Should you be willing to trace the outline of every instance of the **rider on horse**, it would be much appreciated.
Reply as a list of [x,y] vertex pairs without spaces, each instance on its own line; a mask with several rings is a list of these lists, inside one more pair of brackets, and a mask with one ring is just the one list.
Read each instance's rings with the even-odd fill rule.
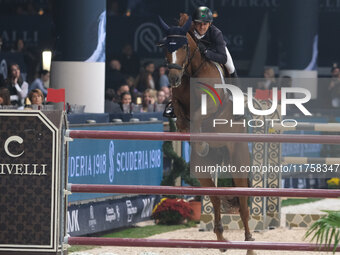
[[[228,72],[232,78],[236,78],[237,76],[233,61],[229,52],[226,46],[222,33],[216,26],[212,25],[213,19],[213,15],[211,11],[208,7],[202,6],[196,9],[193,15],[193,34],[197,40],[197,43],[202,56],[209,60],[216,62],[225,66]],[[163,115],[166,117],[176,117],[171,102],[167,105]]]
[[218,28],[212,24],[213,19],[213,15],[211,11],[208,7],[202,6],[196,9],[193,15],[193,20],[194,32],[193,30],[194,35],[198,41],[198,46],[200,50],[201,54],[209,60],[225,65],[226,68],[231,77],[236,77],[236,71],[230,54],[226,46],[222,32]]

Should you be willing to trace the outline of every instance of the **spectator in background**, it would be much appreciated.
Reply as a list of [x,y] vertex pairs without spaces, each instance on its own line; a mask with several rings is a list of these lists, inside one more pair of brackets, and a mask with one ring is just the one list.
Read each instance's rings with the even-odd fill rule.
[[163,112],[165,108],[166,102],[165,94],[164,91],[160,90],[158,91],[157,92],[157,100],[155,106],[156,106],[155,108],[155,112]]
[[335,63],[332,65],[331,72],[331,77],[337,79],[340,73],[340,68],[337,63]]
[[136,103],[137,97],[141,97],[142,95],[135,87],[135,79],[131,76],[129,76],[126,81],[127,81],[127,83],[129,87],[132,98],[132,102],[135,103]]
[[160,90],[161,91],[157,91],[157,103],[160,104],[164,104],[166,98],[165,95],[164,91]]
[[153,93],[151,89],[146,89],[143,93],[142,101],[142,105],[141,112],[154,112],[155,106],[155,104],[154,106],[156,100],[155,99],[153,96]]
[[140,72],[136,79],[136,89],[141,92],[145,91],[147,89],[155,89],[155,82],[153,76],[153,74],[155,70],[155,66],[153,62],[146,62]]
[[2,87],[1,89],[0,87],[0,106],[6,106],[11,105],[10,96],[9,90],[6,88]]
[[166,100],[169,100],[171,95],[169,87],[161,87],[161,91],[163,91],[165,95]]
[[124,113],[131,113],[132,111],[132,98],[130,93],[128,92],[123,92],[121,95],[120,104],[119,102],[121,110]]
[[42,106],[44,101],[44,96],[41,90],[39,89],[34,89],[30,91],[28,95],[28,99],[30,100],[31,104],[31,105],[35,105]]
[[132,87],[133,89],[135,84],[135,80],[132,76],[128,76],[126,80],[126,82],[130,89],[131,92],[132,89]]
[[29,86],[27,82],[23,81],[21,74],[19,65],[13,63],[10,67],[7,80],[6,81],[6,86],[10,93],[10,97],[11,103],[12,105],[23,106],[24,102],[24,99],[27,97],[28,91]]
[[163,65],[159,67],[158,72],[157,88],[168,87],[170,83],[169,84],[169,80],[167,74],[167,67]]
[[24,67],[22,71],[23,73],[26,71],[26,75],[23,75],[23,80],[30,82],[33,81],[34,77],[36,73],[37,62],[37,58],[30,50],[26,49],[23,39],[19,38],[16,42],[16,48],[13,50],[12,51],[14,52],[23,54],[25,66],[27,70],[25,70],[25,68]]
[[122,50],[122,54],[120,58],[121,63],[122,67],[121,69],[122,73],[128,76],[131,76],[136,77],[138,74],[140,67],[140,60],[138,55],[134,53],[132,48],[131,44],[125,44],[125,45]]
[[120,110],[119,103],[118,105],[115,101],[115,93],[114,89],[110,88],[105,90],[105,98],[104,109],[105,113],[118,113],[122,112]]
[[126,84],[122,85],[117,89],[117,93],[119,100],[120,98],[121,94],[125,92],[129,92],[130,90],[129,86]]
[[330,91],[332,99],[332,106],[335,108],[340,108],[340,69],[338,65],[339,64],[334,63],[331,70],[331,81],[329,85],[328,90]]
[[264,69],[264,81],[258,83],[258,84],[257,88],[260,89],[266,90],[270,90],[274,87],[276,87],[275,73],[273,68],[272,68],[269,67]]
[[107,81],[106,88],[111,88],[115,89],[124,84],[126,84],[126,80],[125,76],[121,73],[121,64],[119,60],[114,58],[110,60],[109,64],[109,68],[107,72],[107,76],[106,83]]
[[46,70],[42,70],[41,72],[40,70],[40,78],[36,78],[30,86],[29,89],[29,91],[36,89],[39,89],[44,95],[46,98],[47,92],[47,90],[44,84],[49,81],[50,76],[50,72]]

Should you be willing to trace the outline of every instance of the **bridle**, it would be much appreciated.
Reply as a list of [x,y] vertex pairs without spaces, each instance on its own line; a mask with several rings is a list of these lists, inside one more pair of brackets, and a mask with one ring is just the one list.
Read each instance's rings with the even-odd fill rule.
[[[186,44],[187,48],[187,52],[185,60],[182,66],[179,65],[175,63],[168,63],[167,65],[169,69],[174,69],[182,71],[182,77],[184,74],[193,77],[197,74],[200,69],[205,61],[202,61],[201,65],[199,67],[194,73],[195,74],[189,74],[187,69],[199,48],[198,47],[197,43],[196,42],[196,47],[194,50],[193,54],[190,56],[190,47],[188,41]],[[187,36],[185,35],[168,35],[167,37],[179,38],[183,38],[187,39]]]

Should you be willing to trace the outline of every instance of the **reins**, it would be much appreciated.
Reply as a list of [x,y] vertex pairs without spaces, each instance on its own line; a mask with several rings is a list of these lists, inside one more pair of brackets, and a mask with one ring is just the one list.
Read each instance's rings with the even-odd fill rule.
[[[198,45],[196,38],[194,36],[191,31],[188,31],[188,33],[192,40],[196,43],[196,47],[192,55],[189,59],[184,71],[184,74],[190,77],[195,77],[202,67],[203,65],[206,61],[204,58],[202,58],[203,60],[198,68],[195,72],[190,75],[187,70],[187,69],[195,55],[199,48]],[[190,52],[190,47],[188,42],[188,52]]]

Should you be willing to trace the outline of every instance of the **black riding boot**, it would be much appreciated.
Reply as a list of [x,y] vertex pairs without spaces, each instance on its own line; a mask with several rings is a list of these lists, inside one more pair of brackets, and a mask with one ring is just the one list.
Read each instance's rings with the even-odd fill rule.
[[165,107],[165,109],[163,113],[163,116],[169,118],[176,118],[176,116],[174,112],[174,108],[171,100]]
[[230,77],[233,78],[238,78],[238,76],[236,70],[231,74],[230,73]]

